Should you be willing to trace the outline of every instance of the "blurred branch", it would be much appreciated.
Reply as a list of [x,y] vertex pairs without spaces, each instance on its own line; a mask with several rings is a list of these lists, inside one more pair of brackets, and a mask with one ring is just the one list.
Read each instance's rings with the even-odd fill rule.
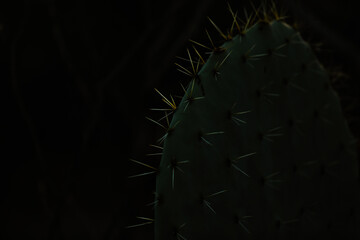
[[359,47],[335,31],[335,29],[332,29],[324,23],[315,15],[311,11],[311,10],[306,8],[302,2],[298,1],[288,1],[282,0],[282,4],[286,5],[288,10],[289,9],[296,19],[301,19],[302,23],[315,35],[321,36],[321,38],[323,41],[337,49],[337,51],[353,59],[354,66],[360,66],[360,51]]
[[12,90],[21,114],[26,124],[32,139],[32,143],[34,147],[36,154],[35,160],[37,160],[34,169],[38,169],[41,174],[45,173],[46,167],[46,162],[44,161],[43,154],[39,141],[35,125],[29,113],[24,101],[20,86],[17,70],[18,60],[17,62],[18,46],[24,33],[26,23],[28,20],[30,14],[29,9],[26,3],[24,3],[24,7],[23,12],[24,10],[23,18],[19,21],[19,25],[17,31],[15,32],[11,47],[11,76]]
[[[151,76],[151,80],[147,81],[146,84],[147,87],[156,85],[157,81],[162,78],[162,76],[171,65],[168,64],[170,61],[179,50],[180,47],[183,46],[183,43],[188,41],[189,37],[197,30],[199,29],[201,24],[205,18],[207,12],[210,5],[212,4],[213,0],[202,0],[195,9],[192,14],[193,18],[189,21],[187,26],[182,29],[182,32],[178,32],[178,34],[172,44],[165,53],[166,54],[162,54],[162,55],[155,51],[152,57],[161,56],[161,59],[149,61],[150,67],[147,76]],[[168,34],[163,34],[162,39],[158,42],[162,44],[160,46],[167,42],[173,42],[168,39],[172,37],[169,32]],[[172,22],[172,25],[176,20],[175,18]],[[162,49],[159,47],[158,51]]]

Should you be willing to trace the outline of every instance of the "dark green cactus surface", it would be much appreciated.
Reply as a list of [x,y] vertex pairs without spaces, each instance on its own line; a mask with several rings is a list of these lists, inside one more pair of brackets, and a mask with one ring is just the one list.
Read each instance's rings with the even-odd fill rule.
[[309,45],[304,41],[298,32],[282,21],[273,20],[268,22],[258,22],[245,32],[230,39],[210,55],[206,62],[196,74],[198,64],[192,60],[194,74],[179,105],[174,112],[169,128],[164,138],[164,148],[156,182],[155,235],[156,240],[184,239],[360,239],[359,198],[358,194],[359,182],[355,142],[344,119],[337,95],[331,86],[327,72],[317,59]]

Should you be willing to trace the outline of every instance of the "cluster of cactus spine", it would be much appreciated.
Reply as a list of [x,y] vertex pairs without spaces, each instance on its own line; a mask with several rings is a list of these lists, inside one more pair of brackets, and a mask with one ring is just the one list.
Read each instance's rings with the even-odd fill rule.
[[229,34],[224,34],[210,18],[211,23],[225,40],[223,45],[216,47],[207,31],[211,47],[192,41],[196,45],[212,51],[206,60],[194,46],[195,58],[187,51],[190,64],[190,70],[178,64],[179,70],[191,78],[179,105],[175,103],[173,97],[167,98],[157,90],[168,107],[163,118],[159,120],[148,119],[165,129],[165,134],[158,141],[161,146],[153,145],[162,150],[160,165],[156,168],[144,163],[136,162],[152,169],[151,173],[157,173],[155,208],[155,219],[145,219],[155,224],[155,240],[180,239],[338,239],[360,239],[359,177],[355,144],[341,111],[338,97],[331,86],[327,72],[316,58],[311,48],[294,29],[284,22],[272,4],[270,10],[255,11],[254,17],[248,17],[243,27],[239,24],[237,14],[229,8],[233,21]]

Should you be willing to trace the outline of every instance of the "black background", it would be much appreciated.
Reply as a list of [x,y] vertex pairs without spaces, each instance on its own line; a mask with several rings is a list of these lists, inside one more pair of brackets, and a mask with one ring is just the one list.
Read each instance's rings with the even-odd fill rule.
[[[149,1],[145,0],[121,1],[62,1],[58,0],[8,1],[1,0],[0,5],[0,78],[2,102],[0,112],[1,122],[0,189],[1,202],[0,211],[1,224],[0,239],[153,239],[153,225],[129,229],[125,227],[143,222],[135,216],[153,217],[153,209],[145,204],[152,203],[155,186],[155,176],[128,179],[128,176],[147,171],[144,167],[134,164],[129,158],[145,161],[155,166],[159,161],[159,157],[145,157],[147,153],[155,152],[148,145],[161,136],[162,130],[144,118],[153,114],[148,108],[165,106],[154,90],[155,86],[166,95],[181,93],[179,82],[186,84],[189,79],[175,69],[174,62],[182,62],[174,56],[186,57],[186,48],[190,47],[189,38],[206,43],[205,26],[216,40],[216,33],[207,20],[208,15],[223,29],[229,28],[232,20],[225,1],[213,0]],[[330,70],[335,89],[339,92],[345,115],[355,137],[360,137],[359,78],[360,56],[359,41],[359,11],[356,0],[284,1],[279,3],[287,12],[291,23],[296,21],[305,39],[311,43],[324,65]],[[238,9],[241,18],[243,8],[252,9],[248,1],[229,1],[233,9]],[[253,1],[257,7],[260,1]]]

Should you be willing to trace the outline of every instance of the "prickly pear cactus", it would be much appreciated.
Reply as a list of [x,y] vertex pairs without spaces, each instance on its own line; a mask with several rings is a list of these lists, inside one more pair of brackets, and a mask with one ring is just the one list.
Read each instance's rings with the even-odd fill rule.
[[192,77],[179,106],[164,97],[164,101],[173,107],[173,115],[166,133],[160,141],[164,143],[162,157],[158,172],[156,185],[155,238],[159,240],[180,239],[343,239],[350,235],[354,239],[359,239],[359,224],[358,169],[355,145],[342,113],[337,95],[332,88],[326,71],[316,58],[310,47],[295,30],[278,18],[270,20],[266,18],[249,26],[238,28],[240,33],[235,36],[227,36],[217,29],[226,40],[222,47],[213,47],[211,55],[203,65],[201,56],[197,61],[189,55],[191,70],[180,68],[183,72]]

